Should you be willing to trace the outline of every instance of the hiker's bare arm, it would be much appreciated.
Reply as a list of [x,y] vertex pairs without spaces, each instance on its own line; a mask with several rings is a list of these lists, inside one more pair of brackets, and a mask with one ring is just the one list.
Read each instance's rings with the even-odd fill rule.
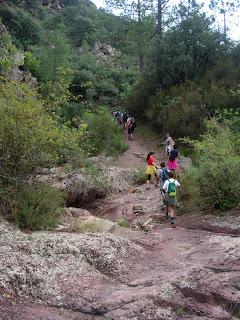
[[158,170],[159,168],[159,166],[155,163],[153,163],[153,166],[157,168]]

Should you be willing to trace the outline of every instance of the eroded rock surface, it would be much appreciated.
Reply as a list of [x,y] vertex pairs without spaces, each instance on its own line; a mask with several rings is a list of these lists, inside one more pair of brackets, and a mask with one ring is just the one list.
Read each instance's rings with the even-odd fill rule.
[[[32,319],[41,319],[36,311],[54,316],[54,319],[64,319],[65,313],[69,319],[144,319],[167,319],[224,319],[232,314],[238,320],[240,308],[240,275],[239,271],[240,259],[240,239],[231,235],[221,234],[198,230],[188,230],[181,228],[169,228],[166,224],[164,228],[154,230],[146,234],[138,231],[132,232],[126,231],[123,235],[97,234],[85,235],[58,233],[40,232],[32,234],[25,234],[2,222],[1,227],[0,287],[1,315],[7,310],[9,319],[29,319],[29,313],[25,317],[26,310],[33,310]],[[15,309],[18,304],[26,306],[22,310],[18,308],[19,318],[10,315],[8,306],[14,302]],[[62,308],[62,313],[57,308]],[[14,307],[10,309],[14,312]]]
[[31,182],[39,182],[46,183],[66,192],[68,195],[67,206],[72,207],[80,207],[85,203],[89,203],[93,200],[104,197],[108,194],[114,192],[122,192],[127,190],[132,183],[133,185],[137,172],[137,168],[136,170],[121,168],[110,165],[104,161],[97,164],[93,163],[91,167],[87,169],[85,168],[69,172],[65,172],[63,167],[48,169],[44,169],[35,175],[31,177]]

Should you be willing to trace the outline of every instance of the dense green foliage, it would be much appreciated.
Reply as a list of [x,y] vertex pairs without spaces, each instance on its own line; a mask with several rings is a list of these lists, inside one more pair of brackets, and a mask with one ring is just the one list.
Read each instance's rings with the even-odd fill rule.
[[6,26],[9,31],[13,36],[15,44],[26,48],[30,45],[38,44],[41,39],[41,28],[39,25],[31,16],[21,9],[16,7],[0,6],[0,16],[2,21]]
[[195,167],[189,170],[184,177],[183,186],[182,197],[185,201],[187,209],[191,209],[197,206],[204,210],[219,209],[229,209],[240,205],[240,190],[239,186],[240,176],[239,165],[240,161],[239,144],[240,140],[239,131],[236,135],[231,128],[233,124],[232,120],[229,128],[229,121],[219,124],[215,119],[208,123],[208,129],[200,141],[188,141],[194,147],[196,158],[196,163]]
[[26,184],[24,185],[21,184],[14,187],[6,188],[1,194],[1,203],[4,203],[4,209],[8,208],[8,212],[7,216],[10,221],[14,223],[18,226],[23,229],[37,230],[46,229],[52,228],[56,226],[59,216],[63,210],[63,208],[65,201],[62,192],[55,188],[45,185],[32,185],[30,186]]
[[165,132],[170,131],[173,135],[182,137],[186,136],[197,137],[204,129],[204,120],[208,115],[213,116],[216,112],[225,108],[231,108],[238,109],[240,105],[239,95],[235,94],[239,84],[240,65],[239,60],[239,45],[235,46],[231,39],[226,39],[222,33],[214,29],[213,21],[203,13],[201,7],[195,2],[186,6],[182,3],[173,13],[173,19],[164,35],[152,40],[152,46],[145,60],[145,70],[141,79],[133,88],[131,93],[125,101],[127,108],[144,120],[149,122],[159,131]]
[[45,112],[43,105],[45,103],[39,98],[37,93],[26,85],[15,82],[3,83],[0,86],[0,137],[1,143],[0,147],[2,172],[8,176],[19,177],[26,177],[35,167],[49,165],[63,161],[71,157],[72,152],[80,148],[81,139],[84,134],[84,128],[78,129],[70,128],[65,125],[61,125]]
[[126,151],[127,147],[123,140],[121,136],[121,129],[117,127],[113,120],[111,115],[107,109],[103,108],[95,112],[96,113],[86,112],[84,115],[84,119],[87,125],[88,131],[88,138],[91,143],[92,150],[92,154],[96,155],[104,152],[105,153],[110,156],[116,155],[120,152]]

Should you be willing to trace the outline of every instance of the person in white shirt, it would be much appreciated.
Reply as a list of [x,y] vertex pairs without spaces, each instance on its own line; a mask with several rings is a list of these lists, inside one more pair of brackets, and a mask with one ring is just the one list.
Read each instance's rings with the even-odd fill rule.
[[167,205],[167,209],[168,215],[170,215],[172,225],[173,224],[175,224],[176,214],[176,206],[178,205],[176,197],[176,192],[177,188],[181,186],[180,183],[173,177],[175,176],[173,171],[170,171],[169,174],[169,179],[166,180],[163,186],[163,190],[164,190],[166,195],[165,197]]

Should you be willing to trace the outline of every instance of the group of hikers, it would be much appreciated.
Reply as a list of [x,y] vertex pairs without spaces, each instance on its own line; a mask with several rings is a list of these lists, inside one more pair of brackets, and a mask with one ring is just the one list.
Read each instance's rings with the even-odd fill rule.
[[[175,178],[178,172],[178,164],[177,159],[181,160],[180,159],[179,153],[177,145],[172,138],[169,133],[166,135],[165,146],[166,154],[168,158],[167,167],[164,161],[160,163],[160,166],[156,164],[156,160],[154,156],[154,152],[149,152],[146,159],[147,165],[146,173],[147,179],[147,189],[151,188],[150,187],[150,182],[152,178],[156,180],[155,186],[159,187],[163,205],[162,204],[162,209],[165,210],[166,217],[168,220],[170,219],[171,224],[175,224],[176,214],[176,207],[179,207],[178,202],[176,196],[176,191],[180,184]],[[135,119],[126,112],[115,111],[113,114],[115,123],[121,127],[128,132],[128,139],[131,140],[133,139],[133,134],[136,127],[136,123]]]
[[176,144],[169,134],[167,134],[165,144],[166,148],[166,152],[168,159],[167,168],[165,162],[161,162],[160,166],[156,165],[156,160],[154,156],[154,152],[149,152],[146,159],[147,165],[146,176],[147,174],[147,189],[151,188],[150,187],[150,182],[151,178],[155,178],[156,182],[155,186],[160,187],[160,191],[162,199],[163,204],[162,209],[165,210],[167,220],[170,218],[171,224],[175,224],[176,214],[176,207],[179,207],[178,202],[176,196],[176,189],[181,185],[175,178],[178,168],[178,164],[177,159],[180,159],[178,148]]
[[133,134],[136,127],[137,126],[136,121],[135,119],[126,112],[121,113],[120,111],[116,111],[112,114],[114,115],[114,119],[117,125],[122,126],[123,129],[126,130],[127,130],[129,140],[133,140]]

